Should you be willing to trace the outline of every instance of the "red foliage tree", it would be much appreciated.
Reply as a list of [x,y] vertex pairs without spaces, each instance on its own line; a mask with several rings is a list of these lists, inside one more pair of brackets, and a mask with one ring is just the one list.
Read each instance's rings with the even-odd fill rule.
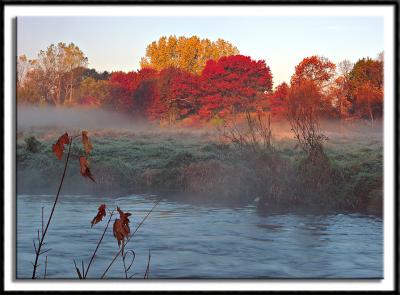
[[156,88],[153,81],[157,78],[157,71],[149,68],[145,68],[135,72],[113,72],[110,77],[109,81],[110,85],[110,100],[109,104],[113,105],[113,108],[119,111],[132,112],[136,114],[145,114],[148,106],[150,105],[155,96]]
[[110,82],[110,100],[109,104],[113,106],[117,111],[122,111],[131,112],[134,107],[134,103],[133,96],[136,90],[140,84],[140,76],[135,72],[130,72],[126,73],[122,72],[113,72],[111,75],[109,82]]
[[263,98],[266,92],[271,91],[272,85],[272,75],[270,70],[263,60],[255,61],[248,56],[236,55],[221,58],[217,61],[211,60],[208,61],[201,75],[201,87],[202,95],[200,99],[201,106],[198,112],[201,117],[206,118],[210,118],[215,115],[219,115],[243,111],[252,107],[255,101]]
[[[158,72],[151,68],[143,68],[137,72],[139,83],[133,94],[133,101],[134,105],[133,112],[137,117],[150,118],[154,115],[150,109],[152,106],[152,109],[159,99],[159,95],[157,85]],[[161,108],[160,111],[164,111]]]
[[170,67],[159,72],[158,85],[160,97],[160,100],[164,105],[167,110],[165,117],[170,123],[174,122],[177,119],[181,119],[191,114],[194,114],[198,105],[197,100],[200,93],[199,82],[199,77],[195,75],[178,68]]
[[146,80],[152,80],[157,79],[158,75],[158,71],[152,68],[141,68],[137,73],[141,81]]
[[138,117],[147,118],[153,120],[160,118],[167,110],[164,105],[160,100],[160,97],[157,85],[157,79],[148,79],[141,81],[140,85],[134,94],[134,99],[135,103],[134,114]]
[[89,107],[97,107],[101,105],[101,101],[96,97],[91,95],[88,95],[81,98],[80,103],[82,106]]
[[287,100],[289,93],[290,89],[288,85],[284,82],[279,85],[276,88],[272,95],[269,96],[269,107],[272,117],[276,119],[281,119],[285,116]]

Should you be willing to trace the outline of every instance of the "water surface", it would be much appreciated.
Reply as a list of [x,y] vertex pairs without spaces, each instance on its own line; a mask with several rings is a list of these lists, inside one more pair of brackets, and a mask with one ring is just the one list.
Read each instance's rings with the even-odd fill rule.
[[[259,217],[254,206],[234,209],[199,206],[162,200],[126,248],[136,252],[136,258],[129,274],[136,278],[143,278],[148,260],[148,251],[151,250],[149,278],[381,278],[383,274],[383,252],[382,219],[377,217],[355,214],[317,215],[277,214]],[[117,205],[133,214],[131,218],[131,230],[135,228],[155,202],[156,197],[136,195],[102,198],[85,195],[62,195],[58,204],[46,237],[46,249],[51,248],[48,254],[47,278],[76,278],[73,259],[80,263],[82,259],[87,264],[107,221],[107,217],[100,223],[91,228],[90,221],[96,215],[99,204],[104,203],[111,207]],[[30,278],[32,274],[32,264],[34,257],[33,239],[41,225],[41,207],[44,207],[45,221],[50,211],[55,196],[39,195],[17,195],[17,278]],[[98,278],[103,272],[119,248],[112,234],[112,226],[110,226],[87,277]],[[125,278],[122,261],[119,257],[106,276]],[[44,255],[39,275],[43,276]]]

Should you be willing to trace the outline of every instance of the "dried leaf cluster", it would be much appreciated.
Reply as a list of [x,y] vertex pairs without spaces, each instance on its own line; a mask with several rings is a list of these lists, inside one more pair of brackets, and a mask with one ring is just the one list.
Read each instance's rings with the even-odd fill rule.
[[[81,175],[90,179],[94,182],[96,182],[91,172],[89,167],[89,163],[87,157],[93,149],[93,146],[88,135],[88,131],[82,131],[81,135],[82,137],[82,144],[86,155],[80,155],[79,157],[80,171]],[[64,152],[64,146],[72,141],[72,140],[66,131],[62,136],[59,137],[57,141],[52,147],[53,152],[59,160],[61,160]]]

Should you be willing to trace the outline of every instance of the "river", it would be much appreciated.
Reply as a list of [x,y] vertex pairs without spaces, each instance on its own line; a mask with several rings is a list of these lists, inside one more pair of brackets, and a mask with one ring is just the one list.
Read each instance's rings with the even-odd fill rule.
[[[136,254],[136,259],[128,274],[134,278],[143,278],[148,261],[149,249],[151,253],[149,272],[149,278],[383,278],[383,225],[382,218],[357,214],[309,215],[293,214],[273,214],[266,216],[258,215],[255,207],[228,208],[201,206],[184,203],[162,200],[137,232],[131,242],[126,245],[126,250],[133,250]],[[105,202],[109,207],[118,206],[123,210],[131,212],[131,226],[132,232],[156,201],[154,196],[131,195],[116,197],[101,198],[87,195],[61,195],[46,237],[45,249],[52,249],[42,256],[39,277],[43,276],[44,257],[48,254],[47,278],[77,278],[73,260],[80,266],[83,259],[86,267],[107,222],[107,217],[100,223],[91,228],[90,221],[96,215],[98,206]],[[41,210],[43,206],[46,221],[55,197],[47,195],[17,195],[17,278],[30,278],[32,274],[32,265],[34,254],[33,240],[41,226]],[[118,245],[113,236],[111,223],[88,274],[88,278],[99,278],[118,250]],[[106,278],[125,278],[122,261],[119,257],[107,274]],[[126,257],[126,263],[129,264],[131,252]]]

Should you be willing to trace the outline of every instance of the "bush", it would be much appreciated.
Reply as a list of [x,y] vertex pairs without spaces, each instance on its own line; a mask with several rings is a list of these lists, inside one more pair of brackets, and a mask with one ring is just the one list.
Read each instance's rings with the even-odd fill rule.
[[26,138],[25,139],[25,147],[26,151],[33,153],[38,153],[40,150],[42,146],[41,142],[37,140],[35,136],[31,136]]
[[235,118],[226,122],[222,131],[222,138],[235,146],[239,150],[243,152],[254,152],[256,153],[264,151],[272,152],[274,148],[272,144],[272,135],[270,115],[266,113],[262,112],[251,113],[246,110],[244,122],[240,122]]

